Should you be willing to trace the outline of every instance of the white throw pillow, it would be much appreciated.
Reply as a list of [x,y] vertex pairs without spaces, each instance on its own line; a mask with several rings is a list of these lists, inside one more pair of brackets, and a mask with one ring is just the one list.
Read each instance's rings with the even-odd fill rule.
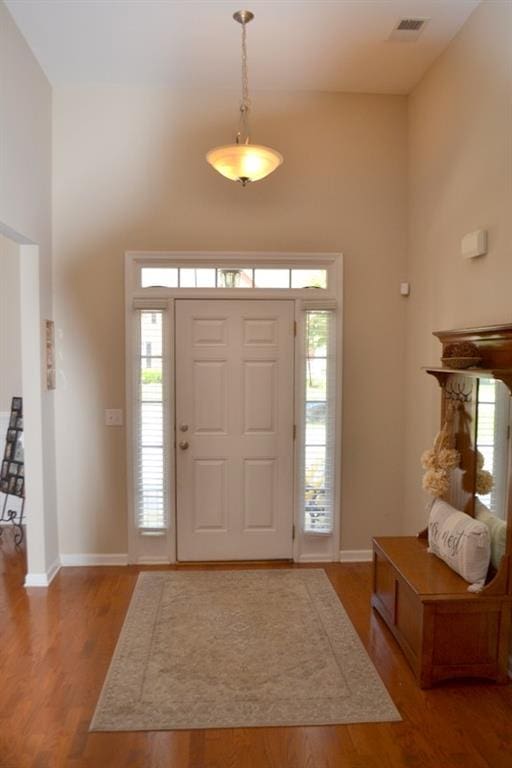
[[485,524],[458,510],[440,499],[435,499],[430,510],[428,529],[429,551],[436,555],[467,581],[471,583],[467,590],[474,592],[480,591],[485,583],[490,561],[490,538],[488,529]]
[[485,506],[477,497],[475,500],[475,518],[485,524],[489,530],[491,551],[491,563],[497,571],[506,548],[506,541],[507,525],[505,521],[492,514],[486,505]]

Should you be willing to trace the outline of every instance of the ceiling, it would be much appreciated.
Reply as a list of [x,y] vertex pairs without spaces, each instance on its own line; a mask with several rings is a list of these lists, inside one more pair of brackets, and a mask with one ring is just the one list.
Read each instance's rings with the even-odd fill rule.
[[[252,89],[310,90],[406,94],[412,89],[478,4],[479,0],[35,0],[34,0],[4,0],[53,86],[93,85],[166,86],[181,88],[238,88],[240,75],[240,27],[230,18],[233,12],[245,7],[255,12],[255,19],[248,27],[249,83]],[[400,42],[387,39],[397,23],[403,17],[421,17],[430,19],[416,42]]]

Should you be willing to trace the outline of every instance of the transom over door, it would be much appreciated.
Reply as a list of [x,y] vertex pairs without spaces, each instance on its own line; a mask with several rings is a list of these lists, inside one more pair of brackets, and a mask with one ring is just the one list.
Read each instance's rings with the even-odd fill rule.
[[176,300],[176,385],[177,551],[179,560],[234,560],[292,558],[293,488],[293,326],[294,306],[292,301],[238,300]]

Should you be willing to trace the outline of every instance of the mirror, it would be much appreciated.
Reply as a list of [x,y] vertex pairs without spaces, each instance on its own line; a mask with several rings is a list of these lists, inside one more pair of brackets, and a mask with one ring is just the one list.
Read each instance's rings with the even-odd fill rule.
[[503,381],[487,378],[480,378],[478,388],[478,413],[476,433],[477,464],[476,497],[494,515],[504,521],[507,517],[507,498],[509,433],[510,417],[510,393]]
[[476,438],[475,517],[487,525],[490,537],[491,553],[491,564],[496,571],[498,569],[506,549],[508,473],[508,461],[510,425],[510,393],[506,385],[501,381],[483,377],[478,380]]

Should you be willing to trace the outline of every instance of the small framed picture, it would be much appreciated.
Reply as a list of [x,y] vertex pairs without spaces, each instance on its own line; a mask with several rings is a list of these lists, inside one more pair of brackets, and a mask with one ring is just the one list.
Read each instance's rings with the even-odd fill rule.
[[19,416],[17,411],[12,411],[11,414],[10,418],[9,427],[13,428],[17,428],[16,427],[20,417]]
[[21,465],[20,463],[18,474],[20,477],[24,477],[24,463],[22,463]]
[[3,479],[7,478],[8,470],[8,461],[3,460],[5,461],[2,462],[0,477]]
[[19,416],[21,417],[17,417],[16,423],[16,427],[18,430],[23,429],[23,417]]
[[20,477],[19,476],[16,480],[15,489],[15,493],[20,496],[23,494],[24,478]]
[[8,429],[6,438],[8,442],[15,442],[17,434],[15,429]]
[[15,490],[16,482],[16,478],[12,475],[9,479],[7,492],[10,494],[14,494]]
[[12,449],[13,443],[7,442],[5,448],[4,458],[8,460],[11,458]]
[[9,469],[8,471],[10,475],[14,475],[14,476],[18,475],[18,464],[14,462],[11,462],[9,465]]
[[7,493],[8,491],[8,482],[6,479],[2,479],[0,482],[0,491],[4,493]]
[[22,398],[18,397],[14,397],[12,400],[12,410],[14,410],[21,411],[22,407]]

